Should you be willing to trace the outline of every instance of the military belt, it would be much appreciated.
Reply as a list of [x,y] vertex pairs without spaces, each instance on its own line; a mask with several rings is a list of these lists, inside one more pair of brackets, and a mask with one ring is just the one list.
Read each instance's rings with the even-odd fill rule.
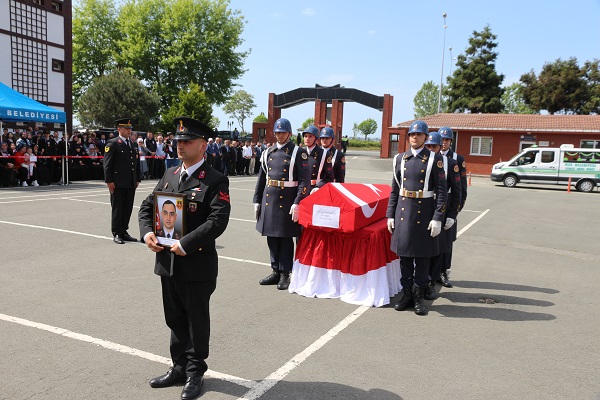
[[298,182],[294,181],[289,181],[277,180],[269,179],[268,178],[267,183],[268,186],[284,188],[282,187],[296,187],[298,186]]
[[433,197],[434,193],[433,191],[425,191],[425,192],[421,190],[417,191],[409,191],[405,189],[402,189],[400,194],[402,197],[417,198],[429,198]]

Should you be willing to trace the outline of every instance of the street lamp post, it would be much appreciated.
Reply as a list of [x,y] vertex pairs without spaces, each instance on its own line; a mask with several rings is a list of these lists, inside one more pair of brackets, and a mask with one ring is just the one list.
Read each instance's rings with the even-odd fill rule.
[[452,77],[452,67],[454,59],[453,60],[452,53],[452,47],[449,47],[450,57],[451,61],[450,66],[450,77]]
[[443,46],[442,59],[442,63],[440,81],[439,92],[438,103],[438,107],[437,112],[441,114],[441,101],[442,93],[443,79],[444,59],[445,51],[446,27],[447,29],[446,21],[447,13],[444,12],[442,16],[443,16],[444,22],[444,33]]

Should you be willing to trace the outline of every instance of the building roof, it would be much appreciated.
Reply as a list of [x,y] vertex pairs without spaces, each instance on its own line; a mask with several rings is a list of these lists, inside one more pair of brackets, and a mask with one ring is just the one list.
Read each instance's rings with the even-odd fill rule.
[[[431,127],[437,127],[448,126],[455,130],[494,130],[528,132],[596,132],[600,133],[600,115],[550,115],[528,114],[464,114],[442,113],[421,118]],[[414,120],[409,120],[396,125],[397,128],[408,128]]]

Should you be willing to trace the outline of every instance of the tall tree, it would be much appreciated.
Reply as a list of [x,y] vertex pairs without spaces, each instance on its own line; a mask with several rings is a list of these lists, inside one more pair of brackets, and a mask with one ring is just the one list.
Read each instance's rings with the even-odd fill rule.
[[80,97],[92,83],[95,79],[111,72],[116,66],[115,55],[117,51],[117,42],[120,38],[120,30],[116,29],[117,23],[117,11],[114,0],[80,0],[74,7],[72,25],[73,43],[72,47],[73,55],[73,92],[76,108]]
[[257,122],[264,123],[268,122],[268,117],[264,115],[264,112],[261,112],[260,115],[256,116],[253,121],[253,122]]
[[600,60],[596,59],[592,61],[586,61],[583,68],[584,78],[588,86],[588,90],[589,98],[583,108],[583,112],[586,114],[591,113],[600,114]]
[[523,96],[526,103],[532,108],[538,110],[546,110],[552,114],[557,113],[570,112],[579,114],[584,112],[584,106],[589,96],[583,70],[578,65],[577,59],[573,57],[568,60],[557,59],[554,63],[545,63],[538,77],[533,70],[528,73],[522,75],[520,80],[523,84]]
[[[414,106],[414,118],[418,119],[428,115],[432,115],[437,114],[439,93],[439,87],[432,80],[425,82],[416,94],[413,100]],[[447,96],[443,94],[442,96],[441,109],[446,111],[447,105]]]
[[532,114],[536,112],[526,104],[524,100],[522,92],[524,86],[517,82],[516,82],[511,85],[504,88],[504,93],[501,98],[502,103],[504,107],[503,113],[514,114]]
[[212,116],[212,106],[206,95],[200,86],[196,84],[191,84],[189,89],[184,89],[180,91],[176,99],[173,100],[171,107],[162,114],[161,119],[161,128],[165,131],[173,131],[173,120],[179,116],[184,116],[191,117],[211,126]]
[[314,119],[313,117],[309,117],[303,122],[300,128],[303,130],[307,128],[309,126],[314,125]]
[[224,106],[223,111],[227,114],[238,121],[239,124],[243,133],[245,133],[244,124],[244,120],[252,115],[252,109],[256,107],[253,96],[247,92],[243,90],[239,90],[234,93]]
[[358,124],[357,128],[360,133],[361,134],[365,136],[365,141],[369,135],[374,134],[377,128],[377,123],[374,119],[370,118],[367,119]]
[[79,101],[79,111],[80,119],[83,125],[91,127],[113,126],[113,121],[118,118],[131,117],[134,121],[134,129],[149,130],[155,121],[160,104],[158,95],[149,91],[139,80],[126,71],[116,70],[110,74],[97,78],[81,97]]
[[493,113],[501,112],[503,108],[501,98],[503,90],[501,86],[505,76],[496,72],[495,63],[498,53],[494,51],[497,46],[496,36],[487,25],[482,32],[474,31],[469,41],[469,45],[464,54],[458,55],[457,66],[452,77],[448,78],[448,85],[445,90],[449,100],[448,108],[450,112]]

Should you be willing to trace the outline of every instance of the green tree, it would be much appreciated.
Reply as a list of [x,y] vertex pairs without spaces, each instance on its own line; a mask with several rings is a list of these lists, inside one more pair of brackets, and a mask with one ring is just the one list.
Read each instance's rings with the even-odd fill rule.
[[220,120],[216,117],[213,116],[210,121],[210,122],[209,126],[214,130],[218,130],[220,124]]
[[504,92],[501,98],[502,103],[504,107],[503,113],[512,114],[533,114],[536,112],[525,103],[522,92],[523,87],[520,83],[516,82],[511,85],[504,88]]
[[309,117],[303,122],[300,128],[303,130],[307,128],[309,126],[314,125],[314,119],[313,117]]
[[600,60],[596,59],[592,61],[586,61],[583,68],[584,78],[588,86],[588,90],[589,98],[583,108],[583,114],[600,114]]
[[163,106],[167,107],[181,89],[186,89],[193,83],[199,85],[213,104],[223,104],[230,94],[235,80],[241,77],[244,72],[243,65],[249,51],[235,51],[244,43],[241,37],[246,21],[239,11],[229,9],[229,0],[126,0],[120,18],[124,35],[119,42],[119,60],[137,76],[155,87],[160,94]]
[[253,121],[253,122],[257,122],[264,123],[268,122],[268,117],[265,116],[263,111],[262,113],[261,111],[260,115],[256,116]]
[[190,117],[210,125],[212,120],[212,106],[206,95],[200,86],[196,84],[192,84],[189,89],[184,89],[180,91],[177,97],[172,103],[171,107],[162,114],[161,119],[161,127],[165,132],[174,130],[173,121],[176,117],[183,116]]
[[140,81],[124,70],[116,70],[109,74],[97,78],[89,88],[82,95],[79,101],[79,116],[83,125],[93,127],[112,126],[115,119],[126,117],[132,117],[135,130],[149,130],[155,120],[160,104],[158,95],[149,91]]
[[[414,118],[419,119],[428,115],[433,115],[437,113],[438,106],[439,88],[432,80],[425,82],[416,94],[413,100],[414,106]],[[443,94],[442,96],[441,109],[446,111],[447,105],[447,96]]]
[[228,115],[237,120],[243,133],[245,133],[244,124],[244,120],[252,116],[252,109],[256,107],[253,96],[244,90],[240,90],[235,92],[225,104],[222,110]]
[[357,129],[359,133],[365,136],[365,140],[367,140],[368,135],[374,134],[378,127],[377,123],[374,119],[370,118],[367,119],[358,124]]
[[353,133],[353,137],[356,138],[360,133],[360,131],[358,127],[358,123],[357,125],[356,121],[353,125],[352,129]]
[[72,47],[73,55],[73,93],[76,109],[80,97],[92,83],[95,79],[111,72],[116,67],[115,54],[117,50],[117,42],[120,38],[120,30],[115,28],[117,24],[117,11],[114,0],[81,0],[73,8],[72,32],[73,36],[73,43]]
[[448,110],[451,112],[492,113],[502,112],[503,106],[501,99],[504,90],[501,86],[505,75],[496,73],[495,62],[498,54],[494,51],[497,46],[496,37],[487,25],[482,32],[474,31],[469,41],[469,45],[464,54],[459,55],[457,61],[457,67],[454,71],[453,76],[447,79],[448,83],[444,91],[448,98]]
[[577,59],[573,57],[568,60],[557,59],[554,63],[545,63],[538,77],[533,70],[528,73],[522,75],[520,80],[523,84],[523,96],[526,103],[532,108],[538,110],[547,110],[550,114],[569,112],[580,114],[584,112],[584,106],[589,96],[587,83],[584,78],[584,71],[578,66]]

